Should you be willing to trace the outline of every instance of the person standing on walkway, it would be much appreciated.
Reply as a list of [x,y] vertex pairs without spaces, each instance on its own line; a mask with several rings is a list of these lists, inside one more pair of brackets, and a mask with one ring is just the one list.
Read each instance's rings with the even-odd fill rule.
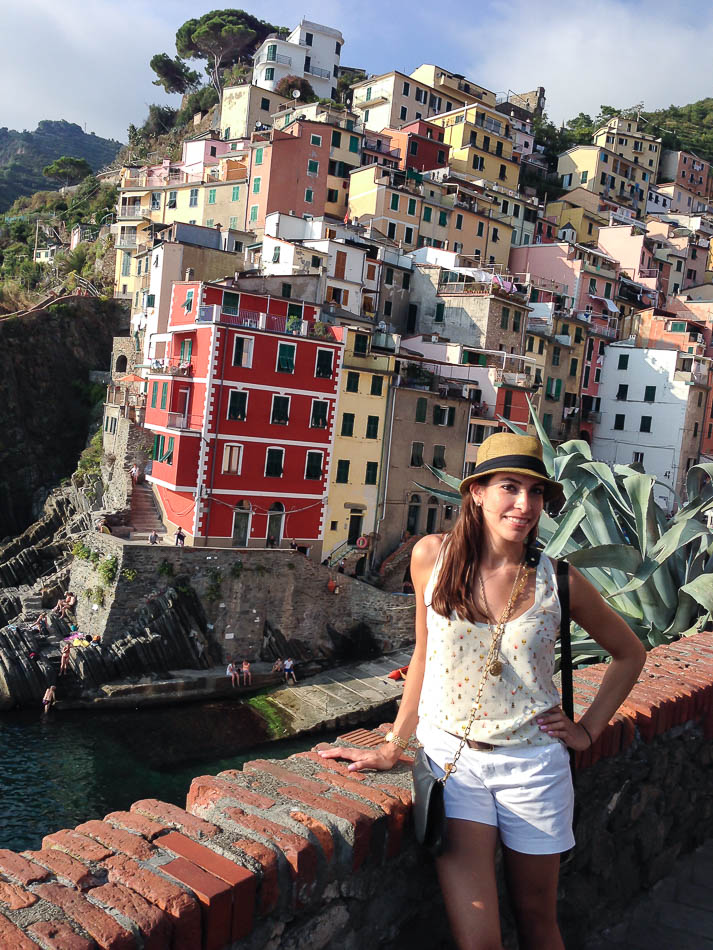
[[547,476],[538,439],[498,432],[480,445],[475,472],[461,482],[462,508],[454,529],[445,535],[430,535],[418,541],[412,552],[411,573],[416,595],[416,643],[399,712],[383,744],[372,750],[339,747],[319,752],[322,757],[351,759],[350,770],[393,768],[415,729],[434,775],[445,778],[446,844],[436,863],[453,936],[459,950],[495,950],[502,947],[495,870],[496,845],[500,838],[521,950],[565,950],[555,915],[560,854],[572,847],[573,792],[567,749],[585,750],[597,739],[632,688],[645,662],[645,648],[627,625],[578,571],[570,567],[570,616],[613,656],[596,697],[576,723],[564,715],[553,677],[561,614],[554,563],[535,549],[538,522],[545,503],[560,504],[562,487]]
[[175,534],[175,546],[184,546],[185,540],[185,534],[179,526]]

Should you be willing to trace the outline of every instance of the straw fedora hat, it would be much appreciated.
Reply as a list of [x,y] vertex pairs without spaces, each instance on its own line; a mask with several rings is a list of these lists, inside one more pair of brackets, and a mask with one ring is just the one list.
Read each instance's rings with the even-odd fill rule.
[[470,485],[482,478],[501,472],[508,472],[535,477],[545,485],[545,500],[558,506],[564,501],[564,493],[560,483],[550,478],[544,463],[541,443],[535,437],[518,435],[507,432],[498,432],[488,437],[479,448],[474,472],[461,481],[459,488],[461,493],[467,492]]

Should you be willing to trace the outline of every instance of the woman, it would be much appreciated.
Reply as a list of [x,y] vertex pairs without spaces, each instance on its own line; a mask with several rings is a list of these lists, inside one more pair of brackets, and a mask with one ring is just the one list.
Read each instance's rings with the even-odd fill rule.
[[246,659],[242,661],[241,672],[243,680],[243,686],[252,685],[252,674],[250,670],[250,662]]
[[228,663],[226,670],[226,677],[230,678],[231,682],[233,688],[239,687],[239,675],[236,667],[234,663],[230,657]]
[[[501,946],[494,854],[500,837],[521,950],[564,950],[555,915],[560,853],[572,847],[573,794],[566,747],[583,751],[598,737],[634,685],[646,657],[639,640],[581,573],[570,567],[570,616],[613,656],[596,697],[577,724],[564,716],[552,678],[560,615],[554,563],[543,554],[536,567],[525,563],[526,546],[536,540],[538,520],[545,504],[562,502],[561,486],[547,477],[538,439],[498,432],[481,444],[474,473],[461,482],[462,511],[450,534],[426,536],[414,546],[410,567],[416,595],[416,643],[398,716],[384,743],[375,750],[338,748],[320,752],[320,756],[350,758],[350,770],[393,768],[414,729],[438,775],[457,760],[443,791],[448,822],[446,848],[436,864],[454,937],[460,950],[499,950]],[[471,717],[481,682],[480,701]]]

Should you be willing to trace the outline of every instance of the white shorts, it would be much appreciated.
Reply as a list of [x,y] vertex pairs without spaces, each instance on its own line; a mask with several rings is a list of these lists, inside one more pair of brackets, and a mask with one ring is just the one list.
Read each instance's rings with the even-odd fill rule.
[[[557,741],[543,745],[522,745],[487,751],[476,751],[465,745],[457,764],[457,771],[446,781],[444,789],[446,817],[479,822],[498,827],[503,844],[514,851],[527,854],[555,854],[569,850],[575,844],[572,829],[574,798],[567,747]],[[423,746],[437,775],[444,774],[444,763],[452,761],[460,743],[459,739],[445,731],[419,722],[417,737]]]

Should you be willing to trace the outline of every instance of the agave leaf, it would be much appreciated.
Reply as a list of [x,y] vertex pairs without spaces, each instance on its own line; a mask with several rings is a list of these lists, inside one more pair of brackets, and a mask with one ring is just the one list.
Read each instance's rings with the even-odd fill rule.
[[704,629],[711,619],[711,615],[709,612],[698,617],[696,621],[686,630],[680,632],[680,637],[686,637],[694,635]]
[[572,508],[580,504],[590,491],[585,485],[579,485],[567,498],[559,513],[560,517],[564,516]]
[[520,435],[527,435],[529,434],[526,429],[524,429],[507,419],[499,417],[504,424],[508,426],[513,433]]
[[616,482],[615,478],[610,468],[605,462],[586,462],[582,464],[582,468],[596,475],[607,489],[612,495],[620,508],[625,511],[628,511],[629,515],[633,516],[633,512],[628,505]]
[[567,555],[566,560],[571,564],[577,567],[603,567],[616,569],[629,574],[635,573],[642,563],[641,555],[633,547],[623,544],[605,544],[592,548],[579,550]]
[[543,460],[549,474],[553,474],[553,460],[555,455],[555,451],[547,434],[533,407],[532,403],[528,395],[527,400],[530,411],[532,423],[535,428],[543,449]]
[[652,489],[655,479],[650,476],[639,474],[633,474],[623,478],[623,486],[629,498],[634,515],[639,543],[639,547],[642,557],[646,556],[649,538],[648,523]]
[[560,452],[554,457],[553,464],[553,476],[556,480],[561,481],[575,477],[576,472],[581,464],[587,460],[580,452],[574,452],[566,454]]
[[562,443],[559,447],[559,451],[569,454],[570,453],[580,453],[587,460],[591,461],[592,458],[590,445],[585,440],[577,439],[573,439]]
[[558,557],[570,540],[572,534],[586,515],[584,508],[580,505],[572,508],[569,511],[560,521],[557,529],[550,538],[545,548],[545,554],[552,557]]
[[432,495],[451,505],[458,506],[461,504],[462,498],[460,494],[430,487],[417,482],[413,483],[423,491]]
[[425,463],[425,467],[438,479],[456,490],[460,495],[459,486],[463,479],[452,476],[445,472],[429,465]]
[[700,463],[691,467],[687,473],[686,478],[686,492],[689,499],[694,498],[701,494],[703,479],[706,478],[713,481],[713,463]]
[[682,593],[679,597],[677,603],[677,608],[670,624],[663,632],[667,635],[679,634],[690,626],[695,620],[699,613],[698,604],[694,598],[686,593]]
[[713,575],[709,574],[701,574],[683,586],[680,591],[687,594],[694,599],[709,612],[713,611]]
[[[628,593],[638,590],[661,566],[669,560],[674,553],[696,538],[708,534],[708,530],[705,526],[698,522],[687,520],[673,524],[650,550],[649,554],[636,574],[620,591],[620,593]],[[683,582],[684,579],[682,575],[679,581]]]

